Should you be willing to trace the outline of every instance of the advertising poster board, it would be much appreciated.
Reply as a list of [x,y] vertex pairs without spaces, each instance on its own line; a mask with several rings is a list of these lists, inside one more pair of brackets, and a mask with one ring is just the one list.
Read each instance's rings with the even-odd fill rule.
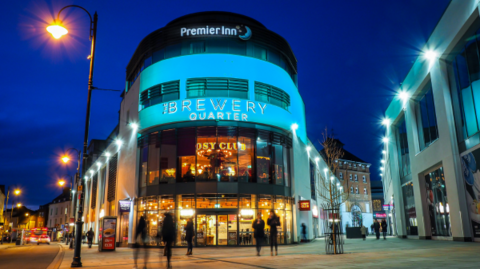
[[461,157],[462,169],[463,178],[465,183],[465,192],[467,203],[467,207],[469,211],[469,216],[472,227],[473,233],[474,238],[480,238],[480,170],[480,149],[477,149]]
[[101,230],[101,247],[100,251],[114,251],[116,246],[116,239],[117,221],[116,217],[104,217],[101,221],[102,226],[100,232]]

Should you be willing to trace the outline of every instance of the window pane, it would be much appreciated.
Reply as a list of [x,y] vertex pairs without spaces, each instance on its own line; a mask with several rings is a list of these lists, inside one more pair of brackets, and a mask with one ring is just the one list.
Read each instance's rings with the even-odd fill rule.
[[196,147],[197,162],[198,172],[197,181],[215,181],[220,180],[216,178],[215,167],[217,166],[216,149],[217,140],[216,135],[216,127],[205,127],[203,128],[198,128],[197,142]]
[[163,49],[156,51],[153,53],[153,63],[155,63],[159,61],[164,59],[165,55],[164,56],[165,50]]
[[199,194],[198,196],[197,194],[196,208],[216,208],[217,202],[217,196],[213,194]]
[[[159,184],[159,177],[160,153],[160,149],[158,146],[157,148],[155,144],[151,144],[149,145],[148,158],[148,178],[147,185],[155,185]],[[158,132],[153,134],[158,135]]]
[[159,202],[161,211],[162,210],[167,210],[165,211],[173,210],[175,207],[175,201],[173,197],[174,196],[162,196]]
[[246,42],[241,40],[233,39],[228,41],[230,42],[228,43],[229,47],[229,53],[239,55],[246,55]]
[[228,97],[228,91],[227,89],[223,89],[213,90],[209,89],[205,91],[205,96],[210,97]]
[[207,47],[206,49],[208,53],[228,53],[228,40],[224,39],[212,39],[207,41]]
[[238,173],[237,159],[238,155],[238,145],[236,136],[218,136],[217,162],[219,166],[218,171],[221,181],[232,182],[236,182]]
[[406,185],[402,187],[403,199],[405,210],[404,208],[406,222],[406,226],[407,234],[410,235],[418,235],[418,228],[416,214],[414,194],[413,187],[413,182],[412,184],[411,182],[406,184]]
[[163,94],[162,99],[163,97],[163,102],[167,102],[175,100],[178,100],[179,98],[179,93],[170,93],[166,94]]
[[229,93],[229,97],[234,98],[239,98],[248,99],[248,92],[244,91],[234,91],[230,90]]
[[220,195],[220,197],[218,197],[218,203],[220,208],[238,208],[238,199],[236,194],[226,194],[224,195]]
[[146,144],[141,150],[141,157],[140,155],[141,161],[140,182],[140,187],[146,187],[146,185],[148,173],[147,166],[148,168],[148,144]]
[[281,58],[279,54],[276,51],[270,50],[268,52],[268,61],[273,63],[277,65],[281,65]]
[[191,54],[200,53],[204,53],[205,51],[205,42],[203,41],[198,41],[196,42],[192,42],[190,45],[190,52]]
[[448,200],[447,195],[447,191],[445,187],[445,180],[442,166],[440,168],[430,173],[425,176],[426,202],[428,206],[432,236],[451,236],[450,227],[450,220]]
[[256,165],[257,173],[257,182],[260,183],[266,183],[268,184],[270,180],[270,147],[269,143],[265,140],[258,138],[257,143],[257,167]]
[[181,54],[181,50],[182,44],[176,44],[174,45],[173,45],[166,47],[165,52],[165,59],[171,58],[173,57],[180,56]]
[[474,134],[478,131],[477,124],[477,120],[475,116],[475,110],[471,88],[469,87],[461,91],[462,98],[464,110],[466,129],[467,127],[467,135],[470,136]]
[[264,60],[267,60],[267,50],[265,48],[261,47],[255,45],[254,48],[254,57],[257,58]]
[[467,63],[465,57],[465,52],[462,53],[456,57],[456,61],[458,70],[458,78],[460,85],[461,89],[465,89],[466,88],[470,85],[469,78]]
[[260,94],[256,93],[255,96],[255,100],[259,102],[269,103],[267,102],[269,102],[268,97],[268,95],[264,94]]
[[290,186],[290,182],[289,165],[289,155],[290,149],[286,147],[285,146],[283,151],[284,155],[284,159],[283,157],[284,163],[284,176],[285,186],[289,187]]
[[[473,98],[475,106],[476,114],[477,126],[480,125],[480,85],[480,81],[474,81],[473,83],[472,81],[472,86]],[[464,113],[467,114],[466,112]],[[469,115],[465,115],[467,116]]]
[[254,155],[254,138],[245,137],[240,135],[238,142],[239,142],[239,156],[238,160],[239,164],[239,169],[238,182],[252,182],[253,178],[252,177],[252,171],[253,171],[252,167]]
[[283,146],[274,144],[273,146],[272,144],[272,155],[274,158],[274,168],[275,184],[279,185],[283,185],[284,184],[283,175],[284,177],[283,158]]
[[471,41],[467,45],[465,50],[469,74],[470,76],[470,81],[472,82],[480,79],[479,72],[480,72],[479,61],[478,57],[477,44],[475,41]]
[[160,161],[160,171],[161,169],[160,183],[175,183],[176,175],[176,135],[175,130],[166,130],[161,132]]
[[181,165],[181,178],[180,182],[194,182],[195,180],[196,169],[195,168],[195,156],[181,156],[183,157],[179,157],[179,162]]

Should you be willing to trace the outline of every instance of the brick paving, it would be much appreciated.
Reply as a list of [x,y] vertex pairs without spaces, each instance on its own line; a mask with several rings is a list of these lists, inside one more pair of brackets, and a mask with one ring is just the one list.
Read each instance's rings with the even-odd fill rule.
[[[355,268],[480,268],[480,243],[473,243],[444,241],[389,238],[385,240],[376,240],[371,237],[364,241],[357,239],[345,240],[345,254],[339,255],[325,255],[323,239],[318,239],[313,242],[279,247],[279,256],[270,256],[269,247],[262,247],[262,256],[256,257],[254,247],[222,247],[194,248],[192,256],[185,256],[186,248],[173,248],[173,268],[206,268],[210,269],[221,268]],[[127,248],[117,248],[117,252],[98,252],[97,248],[88,249],[84,247],[82,251],[82,259],[83,267],[94,268],[112,268],[116,269],[133,268],[133,249]],[[165,268],[166,258],[160,255],[164,249],[148,249],[149,256],[147,268]],[[73,250],[64,249],[65,253],[60,268],[69,268],[73,255]],[[143,258],[139,262],[139,268],[143,267]]]

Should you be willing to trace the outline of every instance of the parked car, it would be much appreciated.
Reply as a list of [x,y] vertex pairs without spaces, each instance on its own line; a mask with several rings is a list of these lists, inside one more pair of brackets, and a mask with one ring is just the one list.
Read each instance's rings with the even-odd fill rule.
[[25,238],[27,239],[27,243],[31,243],[33,244],[38,242],[39,237],[37,236],[30,236],[29,238]]
[[37,243],[38,246],[41,243],[45,243],[49,245],[50,243],[50,237],[47,235],[42,235],[38,238]]

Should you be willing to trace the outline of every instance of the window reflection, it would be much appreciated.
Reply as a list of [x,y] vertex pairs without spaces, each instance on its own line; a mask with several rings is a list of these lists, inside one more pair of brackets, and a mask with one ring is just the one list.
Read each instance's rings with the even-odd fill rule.
[[257,140],[257,182],[260,183],[269,183],[270,179],[270,156],[269,152],[270,150],[270,146],[266,140],[263,140],[259,137]]

